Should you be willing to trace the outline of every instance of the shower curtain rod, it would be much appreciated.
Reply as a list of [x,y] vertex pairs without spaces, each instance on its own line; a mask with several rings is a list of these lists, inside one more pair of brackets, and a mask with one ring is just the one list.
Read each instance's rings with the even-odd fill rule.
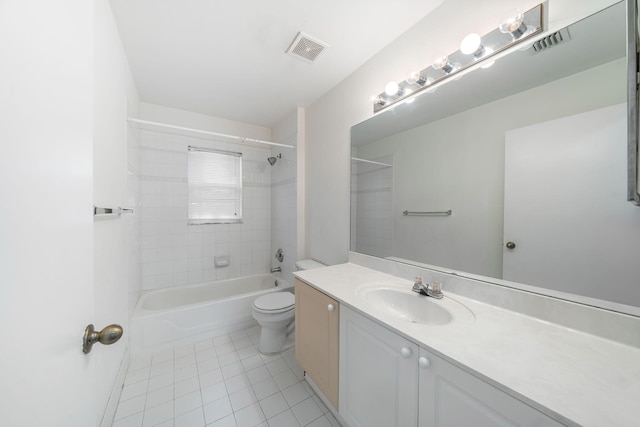
[[387,167],[392,167],[392,165],[390,164],[380,162],[371,160],[368,160],[360,158],[352,157],[352,161],[362,162],[372,164],[379,165]]
[[295,149],[296,147],[291,145],[272,142],[263,140],[232,135],[215,132],[196,129],[173,125],[139,119],[129,117],[128,122],[132,124],[137,124],[155,126],[170,130],[185,131],[203,135],[235,139],[245,143],[248,142],[263,144],[280,147]]

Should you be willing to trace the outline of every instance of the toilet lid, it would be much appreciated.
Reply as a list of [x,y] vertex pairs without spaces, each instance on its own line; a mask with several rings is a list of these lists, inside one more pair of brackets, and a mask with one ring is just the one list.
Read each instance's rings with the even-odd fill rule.
[[270,311],[281,310],[293,307],[295,304],[295,298],[293,294],[285,291],[286,292],[276,292],[267,294],[262,296],[258,298],[254,301],[254,307],[260,310],[266,311]]

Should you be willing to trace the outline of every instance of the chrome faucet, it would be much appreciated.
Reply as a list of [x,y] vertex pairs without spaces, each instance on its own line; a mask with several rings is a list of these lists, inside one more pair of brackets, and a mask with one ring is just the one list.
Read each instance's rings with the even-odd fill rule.
[[277,266],[279,267],[275,267],[271,268],[271,273],[281,272],[281,267]]
[[413,285],[412,290],[413,291],[420,294],[438,299],[443,299],[442,286],[439,281],[435,280],[430,288],[429,284],[424,285],[422,277],[416,277]]

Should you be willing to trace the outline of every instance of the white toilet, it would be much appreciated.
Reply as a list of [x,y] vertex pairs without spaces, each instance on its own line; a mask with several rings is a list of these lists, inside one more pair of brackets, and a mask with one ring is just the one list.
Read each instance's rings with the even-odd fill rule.
[[[253,317],[261,327],[261,332],[259,340],[258,349],[262,354],[273,354],[281,352],[285,345],[287,338],[294,330],[295,298],[292,293],[285,291],[283,292],[275,292],[258,297],[253,304]],[[299,271],[313,268],[324,267],[325,265],[313,260],[308,259],[296,262],[296,269]]]
[[253,317],[261,327],[258,349],[261,353],[268,354],[278,353],[283,349],[288,335],[293,330],[295,309],[295,298],[292,293],[285,291],[283,292],[276,292],[264,295],[256,299],[253,304]]

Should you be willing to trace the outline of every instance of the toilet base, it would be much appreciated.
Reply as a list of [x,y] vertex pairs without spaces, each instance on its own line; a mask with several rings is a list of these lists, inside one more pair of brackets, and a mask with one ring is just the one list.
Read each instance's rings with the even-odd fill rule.
[[258,351],[263,354],[268,355],[278,354],[285,350],[287,339],[292,333],[288,333],[289,329],[289,324],[288,326],[275,328],[262,326],[258,346]]

